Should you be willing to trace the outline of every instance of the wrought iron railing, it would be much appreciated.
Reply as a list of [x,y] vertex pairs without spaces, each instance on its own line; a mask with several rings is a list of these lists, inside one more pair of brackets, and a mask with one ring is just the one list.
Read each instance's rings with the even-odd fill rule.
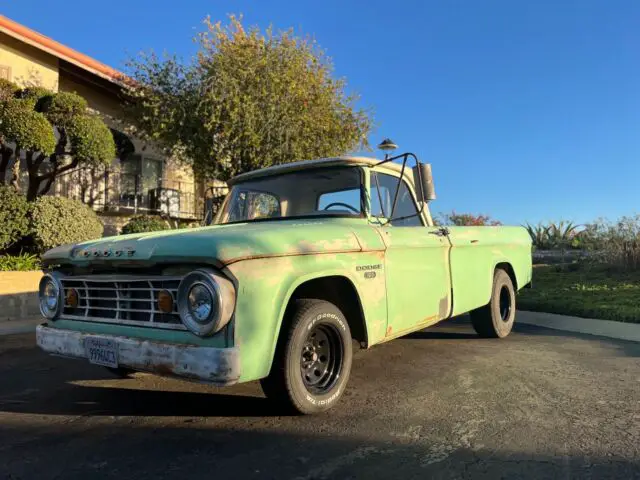
[[81,201],[97,211],[130,213],[135,214],[158,214],[175,219],[198,220],[202,219],[204,206],[197,203],[196,198],[196,186],[194,182],[178,180],[164,180],[148,179],[139,174],[131,174],[114,171],[99,171],[87,169],[77,169],[57,178],[50,194],[71,198]]

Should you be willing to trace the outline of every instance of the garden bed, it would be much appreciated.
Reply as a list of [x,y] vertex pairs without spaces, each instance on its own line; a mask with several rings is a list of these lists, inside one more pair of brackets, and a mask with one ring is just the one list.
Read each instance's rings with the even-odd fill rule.
[[543,312],[635,323],[640,323],[640,271],[628,272],[617,271],[603,267],[590,267],[574,264],[567,267],[551,266],[536,266],[533,271],[533,288],[523,290],[518,299],[518,309]]

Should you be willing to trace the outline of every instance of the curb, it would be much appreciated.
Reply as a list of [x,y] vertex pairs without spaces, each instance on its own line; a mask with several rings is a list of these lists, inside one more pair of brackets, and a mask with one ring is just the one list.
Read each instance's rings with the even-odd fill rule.
[[39,317],[37,318],[33,318],[21,320],[13,320],[4,322],[0,322],[0,336],[29,333],[34,333],[37,326],[45,320]]
[[630,341],[640,342],[640,324],[627,323],[605,320],[591,319],[539,312],[524,311],[518,310],[516,319],[516,323],[520,323],[558,330],[573,332]]

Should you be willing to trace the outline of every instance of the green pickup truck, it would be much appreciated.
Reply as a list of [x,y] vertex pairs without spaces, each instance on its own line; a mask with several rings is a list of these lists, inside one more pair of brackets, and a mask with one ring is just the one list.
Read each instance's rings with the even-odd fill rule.
[[[211,225],[199,228],[114,237],[52,249],[43,256],[47,271],[40,284],[40,308],[47,321],[37,328],[37,343],[44,351],[58,355],[81,358],[123,375],[136,370],[177,377],[223,386],[260,379],[265,394],[303,413],[317,413],[331,408],[343,394],[350,375],[353,347],[368,348],[469,311],[473,327],[480,336],[502,338],[510,333],[516,313],[516,292],[532,283],[531,240],[525,229],[518,227],[436,227],[429,212],[429,202],[435,198],[430,165],[420,163],[409,153],[385,161],[359,157],[344,157],[289,163],[239,175],[229,182],[230,190]],[[416,167],[406,165],[411,156],[416,160]]]

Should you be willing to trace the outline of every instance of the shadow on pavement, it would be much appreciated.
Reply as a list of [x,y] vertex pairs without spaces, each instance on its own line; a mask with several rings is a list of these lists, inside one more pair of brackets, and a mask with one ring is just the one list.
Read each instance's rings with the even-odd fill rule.
[[42,395],[33,393],[23,399],[4,401],[0,398],[0,412],[55,415],[102,416],[128,416],[147,417],[151,416],[236,417],[250,417],[283,416],[289,413],[264,397],[222,394],[212,388],[211,393],[204,392],[144,390],[115,387],[74,385],[66,383],[55,392],[55,401],[51,397],[51,391],[43,391]]
[[70,479],[100,478],[137,479],[190,478],[276,479],[409,478],[639,478],[640,465],[627,458],[612,456],[603,457],[574,454],[561,448],[547,447],[547,455],[510,451],[495,450],[490,447],[457,447],[439,440],[392,440],[383,433],[345,436],[334,433],[292,433],[270,429],[233,429],[208,425],[153,428],[132,426],[121,423],[84,429],[67,428],[44,431],[31,427],[8,429],[0,428],[0,478],[39,479],[61,478]]

